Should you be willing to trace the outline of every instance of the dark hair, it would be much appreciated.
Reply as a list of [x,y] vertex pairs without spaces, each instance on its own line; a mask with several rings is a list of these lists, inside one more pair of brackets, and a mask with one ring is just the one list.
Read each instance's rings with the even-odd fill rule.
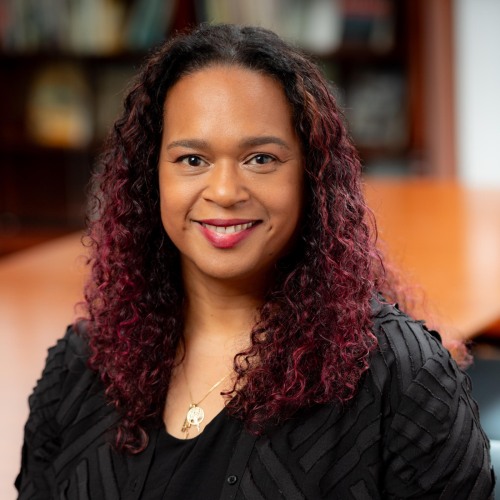
[[318,67],[299,51],[266,29],[228,25],[202,25],[163,44],[150,56],[126,98],[122,116],[116,122],[101,159],[101,170],[95,175],[95,212],[88,232],[92,246],[92,275],[85,292],[89,315],[90,367],[99,371],[109,399],[122,414],[117,433],[117,448],[137,453],[147,445],[146,423],[161,419],[175,355],[183,330],[183,291],[179,273],[179,255],[160,224],[158,162],[166,92],[182,77],[212,65],[237,65],[272,77],[281,84],[291,107],[296,131],[303,145],[306,193],[299,237],[292,254],[277,263],[275,281],[270,288],[247,350],[235,356],[235,370],[243,384],[233,391],[226,407],[229,413],[243,420],[249,430],[257,433],[292,416],[298,409],[321,403],[352,399],[376,341],[371,331],[372,317],[370,302],[383,273],[362,191],[360,161],[345,129],[340,112],[328,84]]

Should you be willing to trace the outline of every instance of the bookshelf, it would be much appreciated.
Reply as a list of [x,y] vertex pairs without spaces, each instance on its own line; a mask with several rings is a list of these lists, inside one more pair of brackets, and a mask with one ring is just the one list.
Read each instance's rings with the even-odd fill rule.
[[0,30],[0,91],[4,101],[0,121],[0,255],[57,235],[80,229],[84,223],[85,187],[103,138],[118,112],[123,91],[150,48],[170,33],[196,23],[210,21],[260,24],[273,29],[308,50],[333,81],[367,171],[406,175],[416,172],[414,158],[425,149],[414,130],[423,120],[417,104],[422,97],[410,57],[415,51],[407,29],[415,0],[256,0],[252,2],[229,0],[51,0],[36,3],[29,0],[6,0]]

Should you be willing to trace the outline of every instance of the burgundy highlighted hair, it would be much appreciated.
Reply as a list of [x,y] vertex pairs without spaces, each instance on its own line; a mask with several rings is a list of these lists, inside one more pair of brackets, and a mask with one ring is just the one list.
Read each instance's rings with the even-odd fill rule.
[[122,415],[117,434],[117,448],[135,453],[147,446],[146,424],[161,419],[174,360],[183,330],[183,290],[180,278],[178,252],[162,228],[159,204],[158,165],[165,95],[180,78],[211,65],[236,65],[270,76],[280,83],[292,108],[296,131],[303,145],[306,193],[300,235],[292,254],[277,263],[275,279],[268,293],[247,349],[235,357],[234,367],[241,383],[226,406],[229,413],[245,421],[247,428],[257,433],[292,416],[298,409],[319,403],[349,400],[354,394],[361,376],[368,366],[368,355],[377,343],[373,335],[370,302],[383,274],[362,192],[360,162],[346,131],[332,92],[319,69],[306,56],[265,29],[226,25],[204,26],[169,40],[150,56],[126,98],[123,113],[114,126],[94,180],[95,201],[89,231],[92,248],[92,274],[85,291],[89,317],[88,330],[91,351],[90,366],[100,373],[108,399]]

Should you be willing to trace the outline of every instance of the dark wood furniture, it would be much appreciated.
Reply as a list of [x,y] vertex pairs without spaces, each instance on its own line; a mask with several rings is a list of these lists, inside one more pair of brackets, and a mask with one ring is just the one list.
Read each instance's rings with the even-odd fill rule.
[[[6,43],[2,31],[8,24],[7,20],[0,28],[0,92],[4,98],[0,124],[0,256],[83,227],[86,185],[100,148],[104,133],[118,112],[121,92],[147,52],[146,47],[140,48],[123,45],[101,50],[75,45],[68,47],[58,39],[59,32],[47,37],[39,34],[38,42]],[[347,105],[347,113],[352,123],[353,133],[368,171],[376,171],[382,167],[398,173],[450,177],[454,175],[452,64],[451,0],[439,2],[422,2],[418,0],[375,0],[371,2],[344,0],[342,4],[349,14],[349,34],[336,49],[316,55],[319,62],[339,87],[341,98]],[[33,138],[29,127],[30,101],[37,78],[46,70],[55,67],[71,68],[80,74],[83,93],[88,92],[88,108],[91,118],[92,138],[79,144],[40,145]],[[395,119],[403,117],[402,125],[394,128],[403,132],[401,141],[367,144],[356,129],[367,114],[374,120],[384,118],[375,111],[361,108],[377,101],[377,91],[368,91],[371,85],[386,87],[391,81],[402,95],[392,103],[398,110],[394,111]],[[212,1],[185,0],[177,2],[148,2],[159,6],[176,5],[169,22],[165,19],[165,35],[193,24],[204,17],[196,6],[210,6]],[[394,42],[386,47],[370,38],[370,22],[386,21]],[[120,0],[113,3],[125,10],[127,22],[142,14],[135,7],[149,3],[138,0]],[[43,4],[19,0],[18,10],[29,7],[43,13]],[[24,33],[36,17],[27,15],[28,25],[15,26],[14,34]],[[351,110],[358,106],[363,119],[357,120]],[[365,95],[365,104],[359,97]]]

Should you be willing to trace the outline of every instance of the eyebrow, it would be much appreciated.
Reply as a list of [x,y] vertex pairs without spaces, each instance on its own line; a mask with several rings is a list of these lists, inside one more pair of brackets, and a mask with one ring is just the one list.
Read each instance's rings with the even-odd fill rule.
[[[255,137],[248,137],[240,141],[239,145],[241,148],[259,146],[269,144],[276,144],[290,151],[290,148],[286,142],[278,137],[274,136],[257,136]],[[182,139],[169,143],[167,146],[167,150],[177,147],[183,147],[195,149],[204,149],[209,148],[209,142],[199,139]]]
[[263,145],[270,144],[275,144],[287,149],[291,149],[286,142],[278,137],[274,136],[258,136],[256,137],[251,137],[244,139],[240,142],[240,146],[245,147],[250,147]]
[[208,142],[203,140],[195,139],[184,139],[180,140],[174,141],[167,145],[167,150],[177,147],[183,147],[195,149],[204,149],[208,147]]

